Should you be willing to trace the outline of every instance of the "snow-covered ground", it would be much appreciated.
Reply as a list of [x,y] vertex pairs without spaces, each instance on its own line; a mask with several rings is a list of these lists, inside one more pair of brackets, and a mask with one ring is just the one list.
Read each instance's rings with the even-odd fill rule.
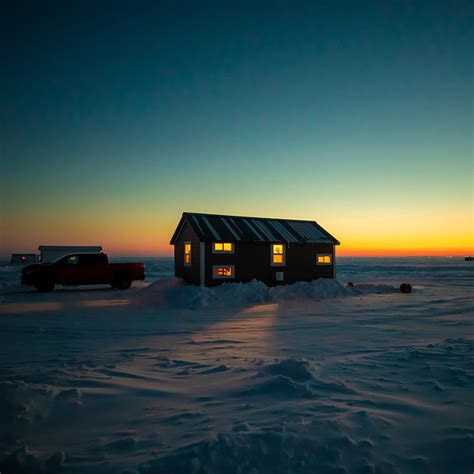
[[[6,265],[0,267],[0,472],[131,473],[253,473],[472,473],[474,469],[474,294],[474,263],[456,259],[354,259],[338,258],[337,276],[342,285],[328,280],[269,289],[256,282],[245,285],[230,284],[214,289],[184,287],[172,279],[172,260],[146,259],[148,281],[123,292],[105,287],[60,288],[50,294],[40,294],[18,285],[19,269]],[[396,290],[404,280],[414,285],[413,294],[401,294]],[[349,280],[355,283],[354,290],[344,286]]]

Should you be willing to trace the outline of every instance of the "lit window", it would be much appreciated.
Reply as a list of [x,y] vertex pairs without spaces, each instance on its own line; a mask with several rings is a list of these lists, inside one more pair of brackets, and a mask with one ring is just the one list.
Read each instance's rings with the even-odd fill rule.
[[226,243],[217,242],[213,243],[213,253],[233,253],[234,251],[234,244],[232,243]]
[[282,244],[272,244],[272,248],[271,261],[272,265],[278,266],[281,265],[285,265],[285,246]]
[[69,264],[77,264],[78,262],[78,257],[77,255],[73,255],[68,257],[66,263]]
[[235,276],[235,270],[233,265],[216,265],[214,266],[213,267],[213,278],[215,279],[219,279],[234,278]]
[[187,266],[191,266],[191,242],[185,242],[184,245],[184,265]]
[[331,264],[331,255],[317,255],[317,264],[320,265],[326,265]]

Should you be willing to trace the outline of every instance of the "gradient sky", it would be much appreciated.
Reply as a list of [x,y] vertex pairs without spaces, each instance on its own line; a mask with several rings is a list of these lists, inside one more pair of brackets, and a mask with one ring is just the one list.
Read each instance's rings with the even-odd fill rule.
[[35,251],[39,244],[100,244],[112,255],[170,255],[169,239],[183,211],[315,219],[341,241],[340,255],[457,255],[473,253],[473,149],[472,3],[455,1],[373,1],[177,2],[179,1],[68,1],[3,2],[1,15],[2,65],[1,85],[1,232],[0,253]]

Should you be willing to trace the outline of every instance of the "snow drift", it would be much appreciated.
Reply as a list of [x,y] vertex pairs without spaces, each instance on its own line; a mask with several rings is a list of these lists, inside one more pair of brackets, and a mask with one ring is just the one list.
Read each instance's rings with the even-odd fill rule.
[[145,305],[169,308],[184,308],[193,309],[231,306],[244,306],[250,304],[281,302],[288,300],[305,299],[317,300],[352,296],[361,293],[356,289],[345,287],[337,281],[332,279],[320,279],[309,282],[300,282],[289,285],[270,287],[256,280],[246,283],[225,283],[219,286],[210,288],[188,285],[178,278],[155,281],[136,296],[136,303]]

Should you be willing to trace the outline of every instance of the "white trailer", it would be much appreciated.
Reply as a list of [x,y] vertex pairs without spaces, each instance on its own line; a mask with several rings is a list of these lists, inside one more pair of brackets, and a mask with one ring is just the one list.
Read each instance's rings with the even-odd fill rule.
[[40,253],[40,262],[44,263],[47,262],[51,262],[65,255],[75,253],[73,254],[82,253],[100,253],[102,250],[102,246],[56,246],[40,245],[38,249]]

